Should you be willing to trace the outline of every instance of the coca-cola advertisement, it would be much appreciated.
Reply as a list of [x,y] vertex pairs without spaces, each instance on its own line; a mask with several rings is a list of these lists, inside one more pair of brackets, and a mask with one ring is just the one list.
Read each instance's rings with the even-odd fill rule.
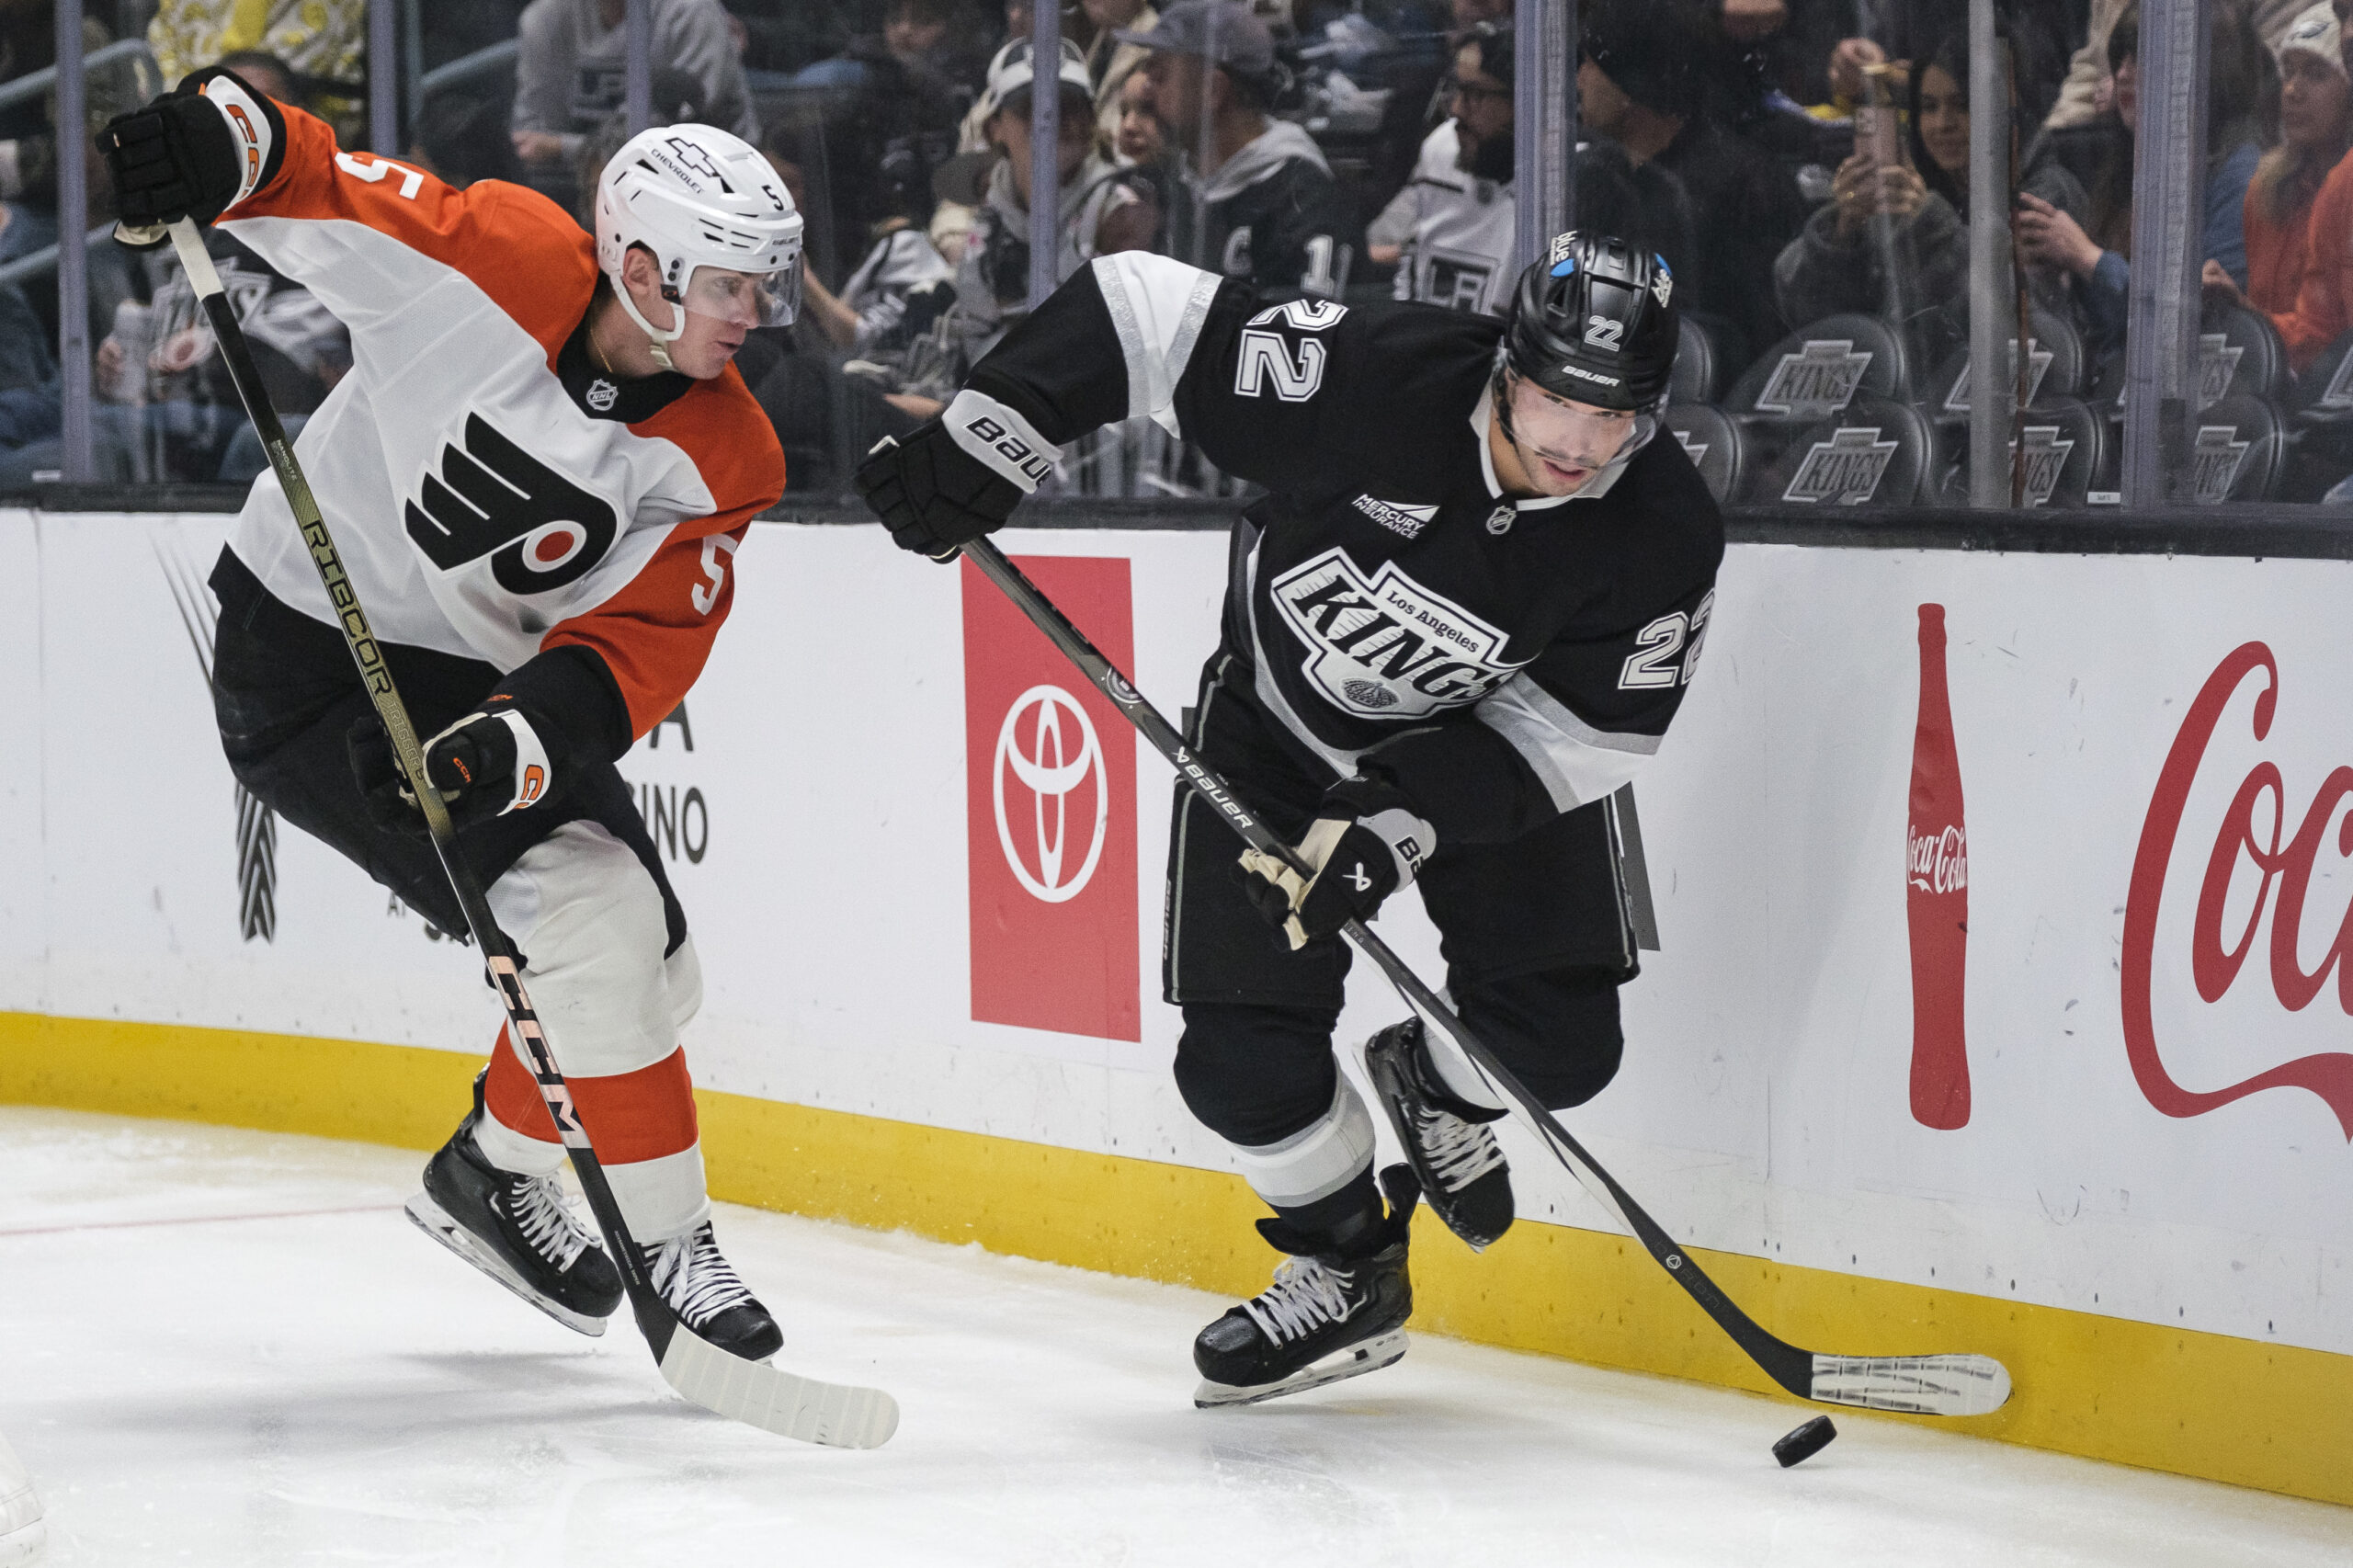
[[1919,691],[1909,791],[1905,876],[1913,1008],[1910,1108],[1914,1119],[1929,1128],[1949,1131],[1965,1127],[1971,1116],[1971,1086],[1965,1024],[1965,984],[1969,911],[1969,858],[1962,788],[1947,680],[1945,606],[1924,603],[1918,607]]
[[[2353,818],[2342,809],[2353,796],[2353,767],[2339,764],[2317,779],[2297,776],[2263,751],[2284,706],[2281,662],[2268,643],[2252,640],[2224,655],[2188,706],[2151,795],[2131,871],[2120,971],[2124,1042],[2134,1080],[2152,1107],[2172,1118],[2198,1117],[2268,1089],[2301,1090],[2320,1096],[2353,1142],[2353,1053],[2325,1050],[2287,1057],[2288,1017],[2310,1010],[2353,1018],[2353,908],[2347,907],[2346,858],[2353,853]],[[2223,1025],[2262,1019],[2256,1056],[2276,1059],[2254,1072],[2218,1074],[2210,1057],[2181,1067],[2170,1062],[2159,1017],[2174,1021],[2173,1058],[2213,1030],[2208,1015],[2237,994]],[[2177,983],[2186,934],[2188,980],[2200,1006],[2190,1010]],[[2183,902],[2164,919],[2169,882]],[[2341,735],[2341,711],[2327,716]]]

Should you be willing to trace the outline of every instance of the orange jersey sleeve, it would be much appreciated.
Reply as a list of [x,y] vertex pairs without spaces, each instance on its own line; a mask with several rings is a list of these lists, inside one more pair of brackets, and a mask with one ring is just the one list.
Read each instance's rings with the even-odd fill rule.
[[608,668],[629,710],[631,737],[641,738],[676,708],[699,676],[732,603],[734,586],[733,558],[754,517],[775,504],[781,496],[784,457],[774,431],[733,366],[722,377],[702,384],[632,430],[674,441],[692,456],[718,503],[712,515],[679,523],[626,586],[598,606],[551,628],[540,647],[582,646],[597,653]]
[[[262,186],[222,215],[232,233],[243,220],[287,219],[360,224],[458,271],[553,353],[585,312],[597,276],[593,241],[560,206],[526,187],[500,181],[482,180],[461,190],[420,169],[392,160],[341,152],[326,124],[298,108],[276,104],[283,140],[276,171]],[[367,269],[324,228],[313,244],[272,246],[272,261],[345,320],[397,308],[406,301],[370,291]]]

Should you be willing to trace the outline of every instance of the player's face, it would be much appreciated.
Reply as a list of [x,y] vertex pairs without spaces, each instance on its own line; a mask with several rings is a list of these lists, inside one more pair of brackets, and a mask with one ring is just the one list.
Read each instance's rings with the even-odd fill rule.
[[685,329],[667,350],[677,370],[699,380],[720,376],[753,328],[788,324],[797,302],[798,269],[763,276],[702,266],[694,269],[684,292]]
[[1634,432],[1636,416],[1631,412],[1606,409],[1551,395],[1525,379],[1514,375],[1509,381],[1513,444],[1534,488],[1541,494],[1553,496],[1574,494],[1620,453]]

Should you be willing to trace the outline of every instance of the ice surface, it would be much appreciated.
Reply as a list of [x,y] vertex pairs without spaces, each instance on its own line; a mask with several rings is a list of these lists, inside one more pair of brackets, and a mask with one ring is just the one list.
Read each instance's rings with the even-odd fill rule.
[[1194,1410],[1189,1336],[1225,1303],[1206,1295],[750,1210],[722,1210],[720,1239],[787,1327],[786,1364],[820,1378],[880,1382],[903,1402],[900,1435],[871,1454],[806,1448],[703,1414],[670,1394],[626,1323],[599,1342],[567,1334],[416,1234],[398,1212],[422,1157],[320,1140],[0,1108],[0,1422],[44,1489],[55,1564],[421,1563],[619,1568],[619,1564],[1099,1565],[1249,1563],[1441,1564],[2343,1564],[2353,1560],[2353,1512],[2035,1452],[1839,1412],[1840,1440],[1796,1471],[1779,1470],[1768,1446],[1805,1414],[1796,1405],[1421,1337],[1395,1369],[1267,1406]]

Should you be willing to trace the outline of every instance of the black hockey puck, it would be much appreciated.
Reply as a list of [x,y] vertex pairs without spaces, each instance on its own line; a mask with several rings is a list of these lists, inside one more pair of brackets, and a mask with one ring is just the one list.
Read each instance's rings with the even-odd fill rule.
[[1824,1415],[1812,1418],[1786,1434],[1773,1445],[1772,1451],[1781,1467],[1786,1469],[1801,1463],[1824,1449],[1836,1437],[1836,1431],[1830,1418]]

